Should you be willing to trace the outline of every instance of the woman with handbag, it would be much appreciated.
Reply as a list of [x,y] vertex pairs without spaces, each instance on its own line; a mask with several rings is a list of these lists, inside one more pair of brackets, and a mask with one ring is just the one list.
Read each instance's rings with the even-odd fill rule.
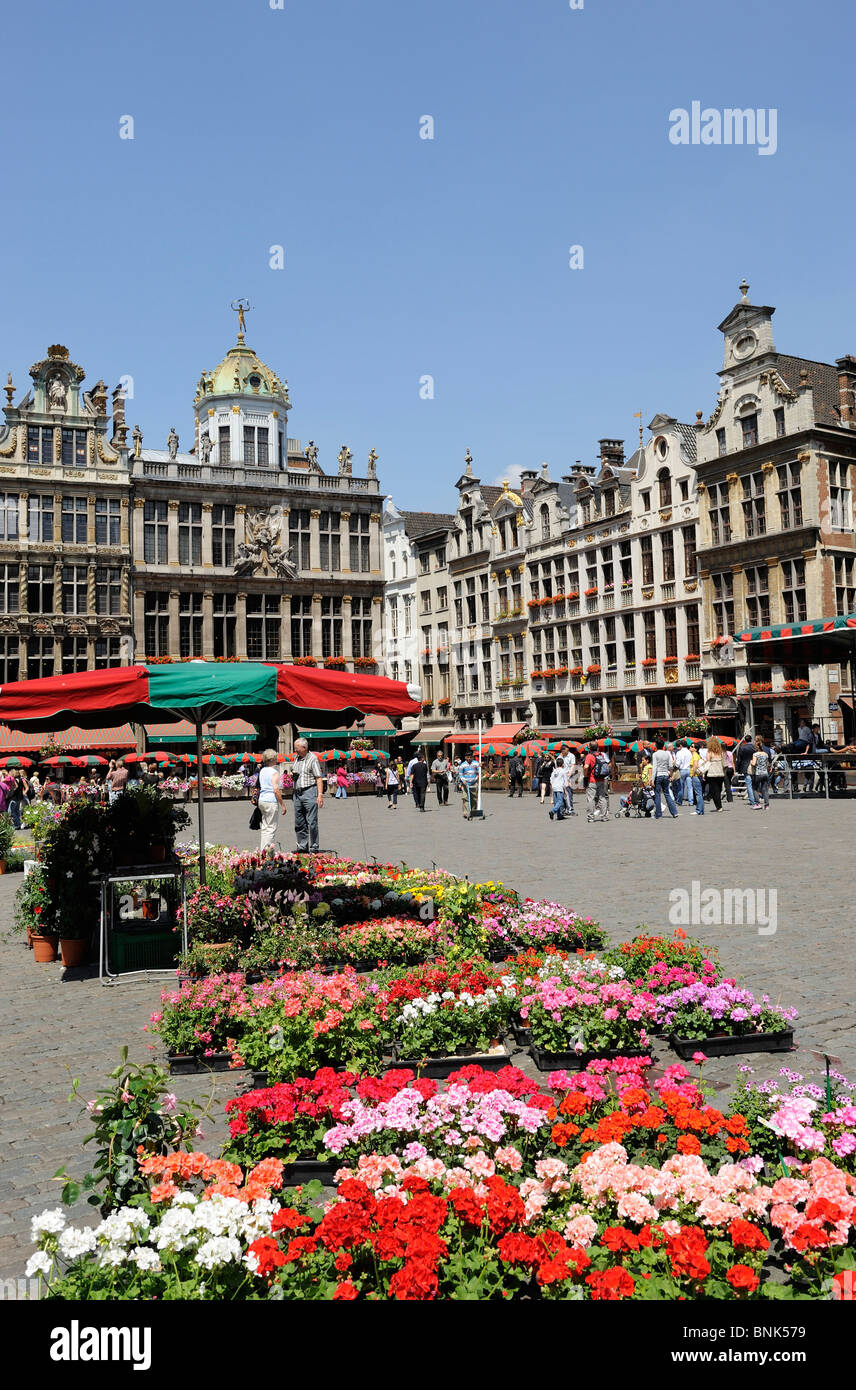
[[277,837],[277,821],[278,813],[286,814],[286,806],[282,795],[280,775],[276,767],[277,757],[275,750],[269,749],[262,754],[262,765],[259,775],[259,785],[256,812],[260,818],[260,851],[264,852],[272,847]]

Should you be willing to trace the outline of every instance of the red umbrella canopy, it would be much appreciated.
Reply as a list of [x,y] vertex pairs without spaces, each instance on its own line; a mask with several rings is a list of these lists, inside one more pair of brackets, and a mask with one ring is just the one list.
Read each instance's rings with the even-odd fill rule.
[[196,754],[184,753],[178,756],[177,761],[178,762],[188,766],[196,765],[198,760]]
[[88,754],[86,755],[74,756],[72,760],[74,766],[81,767],[109,766],[109,760],[99,755]]
[[635,740],[627,746],[627,751],[637,753],[643,751],[649,751],[654,748],[654,744],[648,741],[640,740]]
[[15,755],[0,759],[0,767],[7,768],[29,768],[35,765],[33,760],[23,756]]
[[65,765],[73,765],[78,761],[73,755],[54,755],[45,759],[40,760],[42,765],[50,767],[57,767]]
[[225,766],[229,760],[226,756],[217,754],[205,754],[202,758],[202,764],[206,766]]
[[231,754],[231,760],[238,764],[261,764],[261,754],[257,753],[244,752],[243,754]]
[[118,760],[122,764],[131,765],[144,762],[149,763],[156,763],[164,766],[173,764],[175,760],[175,755],[170,754],[160,751],[140,753],[135,752],[126,754]]
[[[511,750],[511,745],[507,744],[497,743],[490,742],[481,746],[481,752],[483,756],[508,756]],[[473,746],[473,757],[478,759],[479,753],[479,749],[477,741]]]
[[597,747],[601,749],[624,749],[626,745],[622,740],[610,737],[597,739]]

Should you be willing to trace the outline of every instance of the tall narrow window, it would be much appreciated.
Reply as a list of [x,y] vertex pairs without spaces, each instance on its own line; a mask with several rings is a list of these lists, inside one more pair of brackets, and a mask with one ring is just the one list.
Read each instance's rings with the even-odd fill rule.
[[758,444],[758,420],[757,413],[751,413],[741,417],[742,440],[743,448],[748,448]]
[[62,674],[68,674],[88,670],[88,639],[84,636],[65,637],[62,646]]
[[54,500],[52,496],[30,494],[29,500],[29,541],[34,542],[52,542],[54,538]]
[[144,600],[145,651],[147,656],[169,656],[169,597],[167,593],[157,591],[145,593]]
[[351,611],[351,623],[352,649],[354,657],[372,658],[373,654],[372,621],[372,601],[370,597],[352,598]]
[[236,655],[236,607],[237,597],[235,593],[214,593],[213,598],[213,648],[215,657],[232,657]]
[[202,565],[202,503],[190,503],[180,502],[178,510],[178,545],[180,565]]
[[766,534],[766,524],[763,474],[759,471],[742,477],[744,526],[745,536],[749,538]]
[[281,632],[280,599],[278,595],[264,594],[266,595],[248,595],[246,600],[247,624],[247,655],[249,660],[278,660],[280,655],[280,636]]
[[709,512],[713,545],[726,544],[732,539],[729,487],[728,482],[712,483],[709,488]]
[[121,538],[121,505],[119,499],[103,499],[96,499],[95,506],[95,541],[97,546],[116,546],[120,544]]
[[711,576],[713,598],[712,607],[716,636],[730,636],[734,630],[734,614],[733,575],[729,572],[723,572]]
[[310,570],[310,514],[309,509],[299,508],[292,508],[289,515],[289,543],[293,561],[299,570]]
[[166,564],[168,559],[168,506],[166,501],[146,500],[144,504],[144,561],[147,565]]
[[229,425],[219,426],[218,437],[218,463],[223,466],[231,464],[231,430]]
[[10,540],[14,541],[18,539],[18,521],[19,499],[18,494],[12,493],[0,493],[0,540]]
[[51,677],[54,673],[54,643],[52,637],[31,637],[27,643],[27,680]]
[[63,428],[61,434],[61,461],[64,466],[85,467],[87,463],[87,430]]
[[350,568],[352,572],[367,572],[370,568],[370,542],[369,538],[370,520],[367,513],[351,513],[349,528]]
[[675,574],[674,539],[672,531],[661,534],[661,542],[663,573],[663,582],[674,582]]
[[340,516],[338,512],[326,510],[320,513],[319,525],[320,543],[320,561],[321,569],[333,573],[338,572],[341,568],[340,525]]
[[749,627],[770,626],[770,605],[768,575],[768,567],[764,565],[746,567],[745,573],[747,618]]
[[321,621],[322,655],[325,658],[342,656],[342,602],[340,597],[322,597],[321,606]]
[[212,508],[212,562],[215,566],[232,567],[234,561],[235,539],[235,509],[233,505],[214,504]]
[[292,658],[312,655],[312,645],[313,625],[311,607],[311,597],[307,595],[293,595],[290,600],[291,606],[291,652]]
[[697,565],[696,532],[695,524],[682,528],[682,532],[684,556],[684,578],[695,578]]
[[19,593],[20,585],[18,564],[14,563],[0,564],[0,613],[7,614],[19,613]]
[[781,566],[782,574],[782,596],[785,622],[789,623],[807,621],[805,560],[800,559],[783,562]]
[[62,577],[63,599],[63,612],[67,614],[85,614],[87,610],[87,567],[83,565],[63,566]]
[[18,681],[20,668],[19,645],[19,640],[17,636],[0,637],[0,683],[13,683]]
[[202,656],[203,634],[202,593],[179,593],[179,656],[193,658]]
[[36,565],[28,565],[28,611],[32,614],[51,614],[54,610],[54,570],[52,565]]
[[781,529],[788,530],[802,525],[803,521],[801,486],[801,465],[797,462],[777,466],[778,484],[778,500],[779,504]]
[[850,466],[848,462],[830,460],[829,466],[830,527],[834,530],[852,530],[852,514],[850,480]]
[[61,539],[64,544],[87,544],[87,500],[85,496],[69,497],[62,498],[61,525]]
[[672,498],[672,490],[671,477],[667,469],[663,469],[657,474],[659,497],[659,508],[667,508],[671,506]]
[[646,585],[652,585],[654,581],[653,554],[652,537],[649,535],[643,535],[640,541],[640,547],[642,567],[642,582]]
[[96,570],[96,610],[99,615],[118,615],[121,611],[121,569],[117,567],[98,566]]

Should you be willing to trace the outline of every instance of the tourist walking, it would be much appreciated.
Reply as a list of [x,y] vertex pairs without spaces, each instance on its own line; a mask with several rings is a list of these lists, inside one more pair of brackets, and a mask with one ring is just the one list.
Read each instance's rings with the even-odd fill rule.
[[472,759],[472,755],[468,752],[459,766],[457,776],[462,798],[462,809],[464,817],[470,820],[477,807],[477,803],[479,776],[479,769]]
[[561,757],[557,757],[551,776],[552,808],[549,812],[550,821],[565,819],[565,793],[567,786],[567,774]]
[[733,754],[731,748],[724,748],[724,773],[726,801],[727,805],[733,805],[733,800],[732,784],[734,773],[734,765]]
[[655,750],[652,756],[652,773],[655,803],[654,818],[659,820],[663,816],[661,798],[665,798],[666,804],[672,818],[677,818],[678,813],[670,787],[670,775],[674,767],[674,759],[672,753],[665,748],[662,736],[658,736],[655,742]]
[[754,809],[760,809],[769,810],[769,794],[770,756],[762,738],[759,734],[755,740],[755,750],[750,765],[752,782],[756,800]]
[[335,778],[336,786],[336,790],[334,799],[347,799],[347,795],[348,777],[346,768],[344,764],[340,764],[337,769]]
[[398,797],[400,785],[400,779],[397,765],[390,762],[386,770],[386,777],[385,781],[388,804],[388,809],[397,809]]
[[707,783],[709,788],[714,812],[719,812],[722,808],[722,789],[725,776],[724,755],[722,746],[718,739],[712,736],[708,740],[707,744],[708,760]]
[[703,750],[693,747],[691,754],[691,777],[695,803],[694,814],[703,816],[705,812],[704,801],[704,778],[707,759],[701,755]]
[[543,806],[545,800],[547,791],[550,785],[552,772],[554,765],[552,758],[544,756],[539,763],[536,771],[540,800],[540,802]]
[[680,805],[686,802],[691,811],[694,806],[694,794],[691,776],[692,755],[691,748],[684,743],[676,751],[674,755],[675,766],[679,774],[680,781],[676,791],[675,798],[676,804]]
[[376,798],[382,797],[384,793],[386,785],[386,770],[385,765],[381,762],[376,767],[373,774]]
[[516,790],[518,799],[523,797],[524,763],[520,754],[516,752],[511,755],[508,768],[509,776],[509,798],[513,797]]
[[323,778],[321,765],[316,755],[310,752],[307,740],[300,738],[295,741],[294,748],[297,758],[292,767],[294,821],[298,852],[317,852],[319,848],[319,812],[323,805]]
[[450,768],[448,760],[443,752],[439,750],[431,766],[431,773],[434,783],[439,807],[448,805],[449,777]]
[[754,807],[756,803],[750,767],[754,754],[751,734],[747,733],[736,750],[734,757],[734,767],[736,775],[744,777],[749,806]]
[[429,776],[429,772],[424,753],[420,751],[412,768],[410,776],[410,784],[417,810],[425,813],[425,800]]
[[609,759],[605,752],[598,750],[596,742],[590,742],[583,764],[583,780],[587,803],[587,822],[609,819],[607,787],[610,769]]

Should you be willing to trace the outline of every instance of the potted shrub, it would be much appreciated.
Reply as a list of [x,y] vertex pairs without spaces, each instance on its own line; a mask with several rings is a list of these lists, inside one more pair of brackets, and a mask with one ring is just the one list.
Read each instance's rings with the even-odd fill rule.
[[0,816],[0,873],[5,873],[7,866],[7,858],[13,846],[15,831],[10,815],[4,812]]
[[24,879],[16,894],[14,913],[15,929],[27,935],[28,945],[33,948],[35,962],[40,963],[49,963],[57,959],[58,935],[50,929],[50,896],[43,867],[37,864]]

